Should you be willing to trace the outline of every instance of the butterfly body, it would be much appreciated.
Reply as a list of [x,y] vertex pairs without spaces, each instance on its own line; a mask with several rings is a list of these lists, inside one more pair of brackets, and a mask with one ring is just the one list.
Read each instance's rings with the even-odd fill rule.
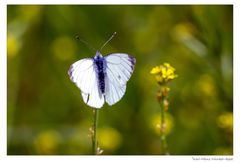
[[68,73],[71,79],[77,86],[81,90],[81,94],[85,103],[90,106],[96,108],[101,108],[105,101],[110,105],[112,105],[119,101],[123,96],[125,94],[127,81],[129,80],[133,72],[136,61],[136,59],[128,54],[120,53],[114,53],[106,56],[102,56],[100,52],[97,51],[94,58],[88,58],[82,59],[76,62],[70,66]]
[[105,85],[106,69],[106,61],[104,57],[99,53],[101,52],[97,52],[94,58],[94,66],[96,73],[98,81],[98,85],[102,94],[105,94]]

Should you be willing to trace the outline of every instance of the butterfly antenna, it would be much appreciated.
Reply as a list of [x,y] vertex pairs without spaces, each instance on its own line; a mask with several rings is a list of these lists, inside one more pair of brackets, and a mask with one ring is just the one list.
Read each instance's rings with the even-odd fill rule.
[[86,46],[93,52],[96,52],[96,50],[97,49],[93,48],[93,46],[92,46],[84,40],[79,37],[79,35],[76,35],[75,38],[79,41],[81,42]]
[[110,41],[111,41],[113,37],[118,33],[116,32],[114,32],[110,38],[104,43],[100,49],[100,52],[104,46]]

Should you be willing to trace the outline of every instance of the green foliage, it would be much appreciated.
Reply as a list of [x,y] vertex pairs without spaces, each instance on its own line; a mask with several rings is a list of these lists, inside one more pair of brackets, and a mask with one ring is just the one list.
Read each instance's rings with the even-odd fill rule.
[[156,98],[156,94],[158,87],[153,76],[149,72],[154,66],[168,61],[175,68],[178,75],[174,82],[170,82],[169,108],[166,123],[171,125],[166,127],[170,154],[232,154],[233,147],[232,122],[233,98],[233,9],[232,5],[186,6],[182,5],[176,6],[149,5],[145,6],[123,5],[76,6],[50,5],[39,6],[27,5],[8,5],[7,10],[7,40],[8,44],[7,65],[8,154],[91,154],[91,138],[88,136],[92,121],[92,109],[83,103],[79,90],[70,80],[67,73],[69,66],[77,60],[96,55],[75,39],[76,34],[98,49],[116,30],[117,35],[102,51],[103,56],[115,52],[123,52],[134,56],[137,61],[135,70],[128,84],[126,93],[122,100],[112,107],[105,105],[99,112],[99,145],[105,148],[103,154],[159,154],[160,142],[159,135],[155,127],[156,118],[159,114],[159,105]]

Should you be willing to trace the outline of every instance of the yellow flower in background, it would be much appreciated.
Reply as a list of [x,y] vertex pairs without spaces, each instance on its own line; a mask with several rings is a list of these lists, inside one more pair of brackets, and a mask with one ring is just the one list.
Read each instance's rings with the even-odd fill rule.
[[110,127],[102,127],[104,128],[99,128],[98,135],[98,139],[100,147],[104,149],[105,150],[109,151],[113,151],[117,149],[121,146],[122,141],[122,137],[120,133],[115,129]]
[[37,152],[41,154],[54,154],[56,153],[59,146],[61,142],[61,136],[57,131],[53,130],[48,130],[43,132],[42,132],[38,135],[37,136],[34,141],[35,147]]
[[175,68],[173,68],[169,63],[165,63],[162,65],[160,65],[153,68],[150,72],[151,74],[155,75],[155,77],[158,83],[160,84],[164,84],[173,79],[177,77],[177,75],[175,73]]
[[[157,135],[161,135],[161,127],[162,123],[161,119],[161,115],[155,114],[151,117],[151,124],[150,122],[151,128],[154,132]],[[165,116],[165,123],[164,128],[165,126],[164,130],[166,135],[168,135],[172,132],[174,125],[174,121],[172,115],[168,113],[166,113]]]
[[20,49],[21,45],[21,44],[18,38],[12,33],[8,33],[7,42],[7,53],[8,57],[15,57],[18,53]]
[[217,123],[220,128],[225,129],[229,131],[232,131],[233,129],[233,113],[229,112],[228,112],[221,114],[217,119]]

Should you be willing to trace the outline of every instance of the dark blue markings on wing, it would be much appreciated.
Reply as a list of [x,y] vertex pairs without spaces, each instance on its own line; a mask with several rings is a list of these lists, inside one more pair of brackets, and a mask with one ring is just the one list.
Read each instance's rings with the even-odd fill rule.
[[133,57],[129,55],[128,58],[129,56],[129,61],[130,61],[132,65],[131,66],[132,71],[134,68],[135,62],[136,64],[136,59]]

